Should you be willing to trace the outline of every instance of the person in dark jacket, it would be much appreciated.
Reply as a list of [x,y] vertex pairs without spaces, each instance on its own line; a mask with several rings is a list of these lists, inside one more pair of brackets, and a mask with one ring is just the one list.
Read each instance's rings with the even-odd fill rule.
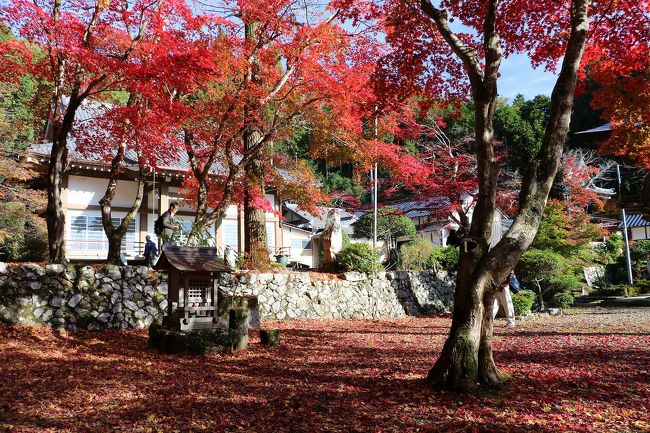
[[171,202],[168,210],[161,215],[161,220],[163,228],[162,236],[164,240],[163,244],[169,243],[174,234],[174,232],[180,229],[180,225],[176,222],[174,217],[179,207],[178,202]]
[[156,245],[151,239],[150,235],[146,235],[146,241],[144,250],[144,254],[145,262],[148,267],[153,267],[158,250]]

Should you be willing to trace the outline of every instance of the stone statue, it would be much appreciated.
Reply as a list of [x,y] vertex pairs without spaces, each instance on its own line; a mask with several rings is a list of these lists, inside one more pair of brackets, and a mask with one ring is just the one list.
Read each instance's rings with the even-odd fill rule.
[[236,258],[235,251],[228,245],[226,245],[224,252],[224,261],[226,265],[232,269],[235,269],[236,265]]
[[340,212],[338,209],[332,209],[328,212],[324,230],[321,236],[322,242],[324,264],[327,265],[334,263],[336,256],[341,250],[343,241],[341,225]]

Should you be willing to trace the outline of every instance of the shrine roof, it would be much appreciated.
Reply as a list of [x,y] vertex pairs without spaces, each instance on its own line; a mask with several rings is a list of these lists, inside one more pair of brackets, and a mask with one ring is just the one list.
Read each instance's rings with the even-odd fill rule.
[[167,270],[174,269],[184,272],[232,272],[233,270],[225,264],[222,257],[220,257],[216,248],[208,247],[194,247],[182,246],[164,245],[162,249],[162,255],[154,267],[157,270]]

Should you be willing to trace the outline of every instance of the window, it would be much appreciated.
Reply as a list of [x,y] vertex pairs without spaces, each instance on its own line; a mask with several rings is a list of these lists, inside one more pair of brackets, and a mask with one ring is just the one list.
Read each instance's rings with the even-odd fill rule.
[[188,303],[200,303],[205,304],[210,302],[210,295],[211,281],[208,279],[192,279],[188,281]]
[[[70,219],[70,224],[66,248],[71,255],[91,255],[104,256],[108,250],[108,241],[104,233],[101,216],[95,212],[89,212],[71,212],[69,217]],[[138,254],[137,233],[135,217],[129,225],[122,243],[122,251],[127,255],[133,256]],[[115,227],[122,223],[123,217],[114,217],[110,220]]]
[[221,225],[222,229],[222,244],[225,249],[225,246],[230,246],[233,250],[238,251],[238,224],[237,220],[223,220]]
[[311,250],[311,241],[307,240],[297,239],[292,239],[291,242],[291,255],[294,256],[298,256],[302,254],[306,250]]
[[266,222],[266,227],[267,241],[269,250],[275,253],[275,230],[276,226],[275,222]]
[[[180,232],[176,232],[179,236],[179,243],[184,244],[192,230],[194,219],[194,217],[189,216],[185,216],[174,215],[174,220],[181,226]],[[214,228],[212,225],[207,228],[207,233],[204,232],[200,239],[201,241],[205,241],[208,243],[206,244],[201,243],[201,246],[214,246]]]

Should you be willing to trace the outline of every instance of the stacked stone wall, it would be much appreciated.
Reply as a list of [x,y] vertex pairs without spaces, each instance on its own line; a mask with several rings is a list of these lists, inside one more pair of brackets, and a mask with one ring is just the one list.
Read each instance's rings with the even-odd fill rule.
[[82,328],[91,330],[98,329],[121,329],[145,327],[156,321],[160,320],[167,306],[167,279],[166,275],[150,271],[147,267],[123,267],[107,265],[103,267],[24,264],[14,267],[0,262],[0,321],[11,324],[30,325],[45,325],[69,329]]
[[414,272],[399,271],[397,272],[384,272],[373,275],[352,272],[336,275],[301,273],[248,273],[225,278],[222,284],[225,290],[232,291],[240,295],[253,295],[258,297],[260,314],[263,319],[327,318],[387,318],[414,315],[449,313],[453,305],[454,281],[452,276],[443,271],[436,273],[432,271]]
[[[167,306],[167,278],[165,274],[152,271],[146,267],[116,266],[107,265],[102,267],[25,264],[9,266],[0,262],[0,321],[11,324],[42,325],[73,329],[122,329],[144,327],[161,320]],[[339,275],[302,273],[262,273],[250,272],[223,276],[220,281],[220,290],[236,295],[255,295],[258,299],[261,319],[340,318],[385,318],[450,312],[453,304],[454,280],[446,272],[406,272],[400,271],[370,275],[353,272]]]

